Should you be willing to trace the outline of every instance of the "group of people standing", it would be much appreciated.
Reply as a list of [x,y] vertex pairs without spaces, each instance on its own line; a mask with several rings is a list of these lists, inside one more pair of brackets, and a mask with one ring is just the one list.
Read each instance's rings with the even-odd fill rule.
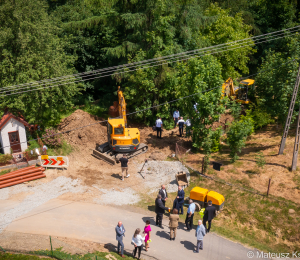
[[[173,241],[175,240],[177,234],[177,230],[179,226],[179,214],[184,214],[183,206],[185,193],[181,186],[178,186],[178,192],[176,197],[173,203],[173,208],[171,213],[171,208],[166,207],[165,205],[168,198],[168,194],[166,190],[165,185],[162,185],[160,190],[155,201],[156,225],[157,226],[163,229],[162,222],[163,216],[166,211],[170,212],[169,218],[170,240]],[[204,212],[203,223],[202,225],[202,220],[198,220],[198,225],[195,231],[195,235],[197,239],[196,248],[193,252],[195,253],[199,253],[199,250],[203,250],[203,239],[206,234],[210,231],[212,219],[216,216],[216,208],[213,206],[211,201],[208,201],[208,205]],[[151,240],[151,231],[150,221],[146,219],[144,230],[141,235],[141,229],[137,228],[134,233],[131,242],[134,246],[133,255],[135,258],[137,254],[139,259],[140,259],[143,242],[145,245],[145,251],[148,251]],[[125,236],[125,228],[120,220],[115,228],[116,234],[116,239],[118,243],[117,249],[120,256],[124,258],[124,246],[123,239]],[[189,205],[187,210],[185,223],[186,225],[186,230],[189,231],[193,229],[193,220],[196,206],[193,200],[189,200]],[[208,228],[205,226],[208,221]]]
[[[180,113],[178,109],[173,113],[174,124],[174,128],[176,128],[177,125],[179,128],[179,136],[182,137],[183,135],[184,126],[186,126],[186,138],[191,132],[191,122],[188,116],[187,117],[186,121],[184,121],[183,117],[180,117]],[[157,133],[157,138],[159,138],[161,139],[163,123],[161,117],[158,117],[156,121],[155,126]]]
[[[206,234],[210,231],[212,219],[216,216],[216,208],[212,205],[212,201],[208,201],[208,205],[205,209],[203,219],[203,225],[202,220],[198,220],[198,224],[195,235],[197,237],[197,241],[196,250],[194,250],[194,254],[200,252],[198,251],[203,249],[203,239]],[[184,213],[183,209],[184,199],[185,193],[181,186],[179,186],[177,195],[173,203],[173,207],[172,212],[169,217],[170,240],[175,240],[178,227],[179,215]],[[162,185],[155,202],[156,221],[156,225],[163,229],[162,223],[163,215],[166,211],[171,212],[171,208],[168,208],[164,205],[168,198],[168,195],[164,185]],[[189,231],[193,229],[193,220],[196,207],[195,203],[190,199],[185,221],[186,226],[186,230]],[[208,228],[205,226],[208,221]]]
[[[131,242],[134,246],[133,255],[135,258],[137,253],[138,255],[137,259],[140,259],[143,243],[145,243],[145,250],[148,251],[149,246],[149,242],[151,242],[150,235],[151,237],[151,232],[150,221],[146,219],[146,223],[144,228],[143,235],[141,235],[141,231],[140,228],[137,228],[134,233]],[[124,258],[125,258],[124,253],[124,248],[123,237],[125,237],[125,231],[126,231],[121,221],[119,221],[118,224],[115,229],[116,233],[116,239],[118,242],[117,250],[120,256]]]

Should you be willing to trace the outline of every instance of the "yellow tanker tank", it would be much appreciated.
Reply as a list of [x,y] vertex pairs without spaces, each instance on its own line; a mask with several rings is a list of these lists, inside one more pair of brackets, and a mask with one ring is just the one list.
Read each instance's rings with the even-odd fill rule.
[[218,211],[222,209],[224,205],[225,200],[224,196],[214,191],[209,191],[207,195],[207,202],[211,200],[213,205],[214,206],[215,206]]
[[209,191],[206,189],[199,187],[195,187],[191,190],[190,195],[190,200],[191,198],[194,202],[198,202],[203,208],[206,201],[206,198]]

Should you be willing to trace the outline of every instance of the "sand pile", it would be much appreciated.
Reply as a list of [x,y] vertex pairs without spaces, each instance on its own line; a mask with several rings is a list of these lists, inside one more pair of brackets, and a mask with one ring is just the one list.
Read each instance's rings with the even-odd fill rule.
[[[101,144],[107,141],[106,131],[106,126],[101,125],[96,123],[101,120],[92,115],[88,113],[78,109],[68,117],[64,118],[58,127],[59,131],[65,131],[77,128],[79,129],[62,134],[65,140],[72,145],[78,146],[84,148],[88,146],[95,147],[96,143]],[[87,125],[92,125],[87,127],[79,128],[85,126]]]

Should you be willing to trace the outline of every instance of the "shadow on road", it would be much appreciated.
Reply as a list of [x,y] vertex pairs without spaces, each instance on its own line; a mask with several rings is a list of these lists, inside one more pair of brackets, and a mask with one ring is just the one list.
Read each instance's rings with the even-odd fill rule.
[[193,243],[189,241],[182,241],[179,243],[183,244],[186,249],[190,250],[194,250],[194,246],[195,247]]
[[[108,243],[103,246],[111,252],[115,252],[118,253],[117,250],[117,246],[113,244],[109,243]],[[149,259],[153,259],[157,260],[159,259],[149,254],[149,252],[145,252],[143,249],[141,255],[142,255],[142,259],[144,259],[143,256],[146,256],[148,260]],[[128,256],[132,257],[133,253],[133,249],[132,247],[132,251],[129,249],[125,250],[124,248],[124,254]]]
[[169,239],[170,237],[169,233],[168,233],[164,231],[158,231],[157,230],[156,235],[162,238]]
[[[110,252],[114,252],[118,253],[117,250],[117,242],[116,245],[109,243],[108,243],[104,245],[104,248],[108,249]],[[132,256],[133,254],[133,249],[131,250],[125,250],[124,248],[124,255]]]
[[150,221],[150,225],[155,225],[156,223],[154,219],[154,217],[142,217],[142,219],[146,224],[147,219],[148,220]]

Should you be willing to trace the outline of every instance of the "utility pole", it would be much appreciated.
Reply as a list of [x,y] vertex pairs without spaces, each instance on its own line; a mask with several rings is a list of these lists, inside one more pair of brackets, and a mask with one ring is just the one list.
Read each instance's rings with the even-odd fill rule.
[[[279,155],[283,153],[285,145],[286,140],[288,133],[292,117],[294,109],[294,107],[298,91],[300,80],[300,68],[299,66],[296,82],[294,87],[292,99],[289,108],[288,116],[287,117],[284,130],[279,151]],[[297,160],[299,147],[300,135],[300,106],[299,109],[297,120],[297,124],[295,140],[294,147],[292,165],[292,171],[295,171],[297,167]]]
[[300,80],[300,67],[299,67],[296,81],[293,92],[293,94],[291,102],[289,108],[288,116],[287,117],[283,134],[279,151],[279,155],[284,153],[283,152],[285,147],[286,140],[288,133],[292,117],[294,109],[294,107],[298,91]]
[[297,121],[297,126],[295,139],[294,148],[292,164],[292,171],[296,171],[297,165],[297,160],[299,147],[300,133],[300,106],[299,109]]

